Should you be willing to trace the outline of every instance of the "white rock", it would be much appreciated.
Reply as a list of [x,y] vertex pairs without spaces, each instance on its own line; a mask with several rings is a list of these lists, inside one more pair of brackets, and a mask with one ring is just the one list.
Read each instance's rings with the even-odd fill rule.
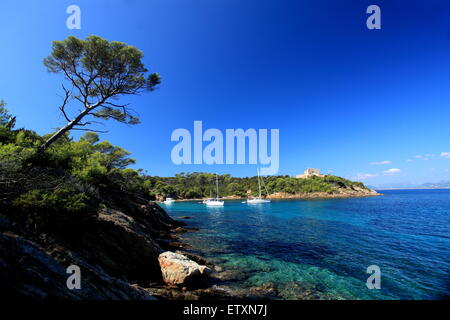
[[201,265],[189,259],[185,256],[174,252],[167,251],[159,255],[158,259],[161,269],[164,282],[170,285],[185,286],[190,286],[205,279],[211,272],[211,269],[203,265]]

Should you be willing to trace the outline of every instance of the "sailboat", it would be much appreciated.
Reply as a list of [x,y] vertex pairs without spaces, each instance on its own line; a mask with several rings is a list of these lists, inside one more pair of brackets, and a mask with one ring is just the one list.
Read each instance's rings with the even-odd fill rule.
[[162,203],[166,204],[170,204],[174,203],[174,202],[173,198],[167,197],[165,201]]
[[272,201],[269,199],[263,199],[261,195],[261,179],[262,181],[267,194],[268,196],[268,192],[263,180],[262,179],[259,174],[259,170],[257,170],[258,178],[259,193],[259,197],[255,197],[251,199],[247,199],[247,204],[258,204],[269,203]]
[[210,194],[209,198],[206,199],[201,202],[204,204],[205,204],[209,201],[213,200],[211,191],[210,189]]
[[224,205],[224,201],[220,200],[219,201],[218,183],[218,177],[216,173],[216,198],[211,199],[207,199],[202,202],[208,206],[222,206]]

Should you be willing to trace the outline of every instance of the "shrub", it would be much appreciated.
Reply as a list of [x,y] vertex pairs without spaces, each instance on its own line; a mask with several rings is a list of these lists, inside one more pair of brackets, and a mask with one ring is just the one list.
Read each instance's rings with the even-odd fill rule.
[[95,215],[98,207],[84,192],[79,192],[65,188],[46,191],[38,189],[31,190],[21,195],[12,202],[15,212],[15,216],[26,225],[39,230],[47,230],[58,231],[58,229],[65,230],[82,221]]

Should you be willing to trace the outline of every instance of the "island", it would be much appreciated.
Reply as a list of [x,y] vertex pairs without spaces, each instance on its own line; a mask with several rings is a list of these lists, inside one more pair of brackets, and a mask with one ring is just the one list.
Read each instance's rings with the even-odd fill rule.
[[[335,198],[356,197],[379,196],[380,194],[362,183],[353,181],[340,177],[332,175],[322,175],[318,169],[307,168],[304,174],[293,177],[288,175],[270,176],[263,178],[267,191],[265,197],[273,199],[299,199],[322,198]],[[210,197],[215,194],[215,187],[214,183],[216,175],[211,173],[194,172],[192,173],[183,173],[177,174],[173,177],[165,177],[149,176],[145,177],[148,184],[151,189],[150,193],[154,196],[155,200],[161,201],[167,197],[182,200],[198,200]],[[222,175],[218,175],[219,185],[219,193],[223,199],[233,199],[248,198],[259,195],[258,176],[246,177],[233,177],[227,174]]]

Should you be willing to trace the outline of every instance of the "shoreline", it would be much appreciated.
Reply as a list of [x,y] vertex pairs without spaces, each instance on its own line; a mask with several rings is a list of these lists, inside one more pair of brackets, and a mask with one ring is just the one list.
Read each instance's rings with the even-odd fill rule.
[[387,190],[446,190],[450,189],[450,187],[427,187],[412,187],[410,188],[377,188],[376,190],[382,191]]
[[[370,193],[371,192],[363,193],[359,192],[351,193],[341,193],[331,194],[323,192],[316,192],[312,193],[291,194],[287,193],[276,193],[272,194],[264,199],[277,199],[275,200],[289,199],[293,200],[298,199],[326,199],[349,198],[360,198],[378,196],[382,196],[383,194],[378,192]],[[206,200],[208,198],[195,198],[191,199],[174,199],[174,202],[193,202]],[[222,200],[245,200],[249,199],[248,197],[232,196],[227,196],[219,198]],[[157,202],[163,204],[163,201],[159,201]]]

